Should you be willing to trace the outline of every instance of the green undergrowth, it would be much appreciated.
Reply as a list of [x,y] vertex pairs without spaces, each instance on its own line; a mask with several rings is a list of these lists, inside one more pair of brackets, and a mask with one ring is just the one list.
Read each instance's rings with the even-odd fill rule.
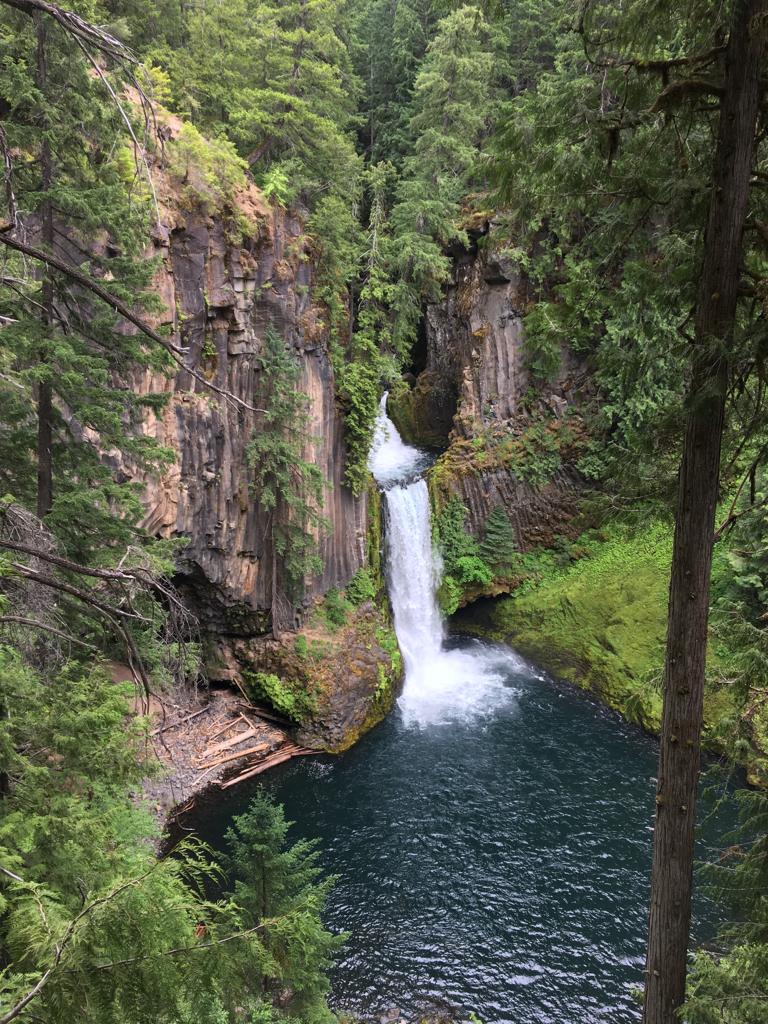
[[[556,675],[596,694],[604,703],[650,731],[659,732],[662,706],[661,688],[672,541],[672,525],[655,520],[639,531],[620,525],[587,534],[560,547],[517,556],[513,568],[520,582],[513,594],[500,598],[480,614],[470,609],[460,619],[461,627],[507,642]],[[750,706],[756,661],[767,666],[761,631],[728,613],[718,602],[718,581],[727,571],[727,550],[716,553],[705,706],[705,745],[725,753],[760,774],[763,750],[768,746],[768,730]]]
[[493,632],[513,636],[515,645],[524,653],[535,658],[563,677],[597,693],[606,703],[651,729],[658,728],[661,706],[659,675],[663,657],[666,597],[671,549],[671,531],[666,525],[655,524],[637,537],[619,533],[607,540],[589,538],[575,552],[577,560],[561,566],[556,551],[522,558],[527,560],[527,577],[513,596],[499,600],[491,615]]
[[291,721],[297,724],[301,724],[313,715],[317,708],[317,695],[313,688],[304,680],[284,678],[274,673],[257,672],[253,673],[244,673],[244,681],[249,695],[259,701],[265,701],[276,711],[284,715]]
[[357,608],[368,602],[375,603],[378,595],[378,585],[375,572],[370,568],[361,566],[343,590],[335,587],[330,588],[314,609],[311,622],[334,632],[346,625]]

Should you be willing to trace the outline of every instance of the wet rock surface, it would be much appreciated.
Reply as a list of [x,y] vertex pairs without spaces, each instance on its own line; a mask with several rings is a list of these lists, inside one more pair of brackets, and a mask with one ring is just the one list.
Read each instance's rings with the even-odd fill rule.
[[492,509],[500,504],[507,510],[517,536],[519,551],[551,543],[559,536],[568,535],[582,482],[575,466],[577,445],[564,446],[559,466],[550,473],[527,479],[515,462],[514,446],[535,421],[562,424],[572,415],[587,384],[588,375],[565,344],[561,349],[561,370],[542,393],[539,381],[534,407],[529,400],[532,383],[524,349],[523,319],[531,304],[528,284],[519,265],[498,239],[498,230],[493,223],[474,233],[483,242],[455,255],[453,274],[441,301],[428,306],[426,317],[426,366],[409,388],[390,399],[389,412],[407,442],[430,447],[441,446],[445,452],[429,476],[433,505],[442,506],[452,495],[460,498],[469,511],[467,527],[479,536]]

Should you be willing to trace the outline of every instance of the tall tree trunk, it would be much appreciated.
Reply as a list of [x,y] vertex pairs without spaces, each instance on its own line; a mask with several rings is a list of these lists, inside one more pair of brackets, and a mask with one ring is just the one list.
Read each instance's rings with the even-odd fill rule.
[[710,578],[728,372],[728,357],[734,331],[743,237],[760,93],[760,72],[765,43],[768,0],[734,0],[729,40],[725,58],[725,81],[714,160],[712,189],[695,317],[695,347],[679,485],[669,602],[663,716],[657,790],[644,1015],[644,1024],[678,1024],[677,1010],[684,1003],[691,908],[695,818],[700,757]]
[[[38,384],[37,405],[37,513],[41,519],[51,510],[53,495],[52,436],[52,387],[50,381],[44,380]],[[47,111],[41,119],[43,131],[40,150],[41,178],[41,191],[45,197],[41,209],[41,231],[45,249],[52,252],[54,239],[53,214],[52,205],[49,195],[53,178],[52,155],[47,132]],[[36,66],[36,83],[45,103],[47,88],[47,57],[46,52],[47,28],[44,14],[38,11],[35,15],[37,41]],[[53,287],[50,272],[47,268],[43,270],[42,295],[42,321],[45,327],[50,328],[53,322]],[[47,361],[46,353],[42,352],[40,358],[42,364]]]

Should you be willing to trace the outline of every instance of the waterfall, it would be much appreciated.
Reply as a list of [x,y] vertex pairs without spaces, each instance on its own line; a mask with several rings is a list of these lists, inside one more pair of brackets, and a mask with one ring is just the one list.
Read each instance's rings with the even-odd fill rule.
[[465,642],[461,648],[447,649],[444,642],[444,623],[435,597],[441,574],[440,559],[432,544],[429,497],[426,482],[420,476],[430,463],[428,454],[405,444],[386,412],[387,393],[381,401],[369,466],[382,491],[386,509],[386,571],[395,629],[404,661],[405,681],[399,703],[405,723],[423,726],[490,713],[515,693],[503,683],[510,670],[523,670],[525,663],[512,651],[474,642]]
[[386,547],[389,589],[398,639],[408,676],[415,672],[420,664],[439,656],[443,641],[443,625],[435,594],[439,581],[439,564],[432,546],[428,490],[424,480],[420,479],[408,485],[393,487],[385,492],[387,523]]

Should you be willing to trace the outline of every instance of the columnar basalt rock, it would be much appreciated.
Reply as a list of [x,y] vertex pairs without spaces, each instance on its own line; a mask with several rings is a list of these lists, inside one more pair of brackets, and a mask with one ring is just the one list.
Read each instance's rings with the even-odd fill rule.
[[[426,364],[410,390],[390,401],[390,414],[407,440],[413,443],[448,449],[431,474],[432,501],[440,505],[452,495],[458,495],[469,509],[468,528],[480,534],[493,505],[504,505],[513,523],[521,550],[548,543],[567,530],[567,523],[573,514],[579,477],[567,460],[545,480],[530,482],[504,456],[504,447],[520,437],[537,417],[556,423],[573,407],[587,375],[566,345],[562,346],[561,371],[543,390],[540,381],[533,381],[526,363],[522,321],[532,301],[525,275],[497,239],[493,223],[473,233],[470,250],[455,253],[452,276],[441,300],[426,307]],[[527,401],[535,384],[535,402]]]
[[[163,225],[155,230],[150,255],[160,259],[155,287],[166,309],[158,323],[170,326],[188,349],[188,363],[220,387],[251,405],[257,393],[259,361],[266,330],[271,325],[286,341],[300,361],[300,385],[307,397],[312,452],[306,452],[328,478],[323,511],[330,528],[317,540],[323,571],[308,583],[306,600],[348,581],[366,559],[366,496],[354,497],[342,481],[345,455],[342,419],[336,407],[323,312],[312,300],[313,267],[301,221],[280,208],[268,206],[254,188],[239,199],[239,217],[228,220],[167,205]],[[171,391],[171,398],[160,414],[147,413],[139,428],[175,452],[175,462],[160,476],[143,476],[146,529],[153,534],[187,541],[179,560],[179,584],[207,632],[249,637],[263,634],[269,627],[271,594],[269,520],[250,491],[246,449],[257,419],[253,413],[221,398],[182,370],[173,381],[147,374],[132,384],[139,393]],[[132,476],[131,466],[118,467]]]

